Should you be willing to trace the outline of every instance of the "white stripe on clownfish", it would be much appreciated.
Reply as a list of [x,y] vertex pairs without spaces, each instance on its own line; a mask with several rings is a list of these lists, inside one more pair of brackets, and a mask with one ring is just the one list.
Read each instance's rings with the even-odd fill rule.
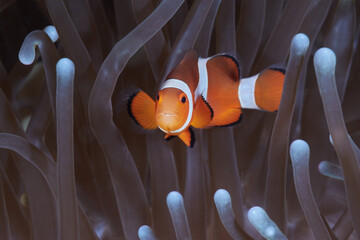
[[188,99],[189,103],[189,109],[187,118],[183,126],[176,130],[172,131],[167,131],[158,126],[163,132],[168,133],[179,133],[183,131],[189,125],[192,118],[193,110],[193,97],[189,87],[184,81],[177,79],[170,79],[166,80],[160,89],[161,90],[165,89],[166,88],[175,88],[180,90],[183,92],[184,92]]
[[255,87],[256,81],[258,78],[259,74],[258,74],[248,78],[241,78],[238,90],[238,94],[241,106],[241,108],[254,109],[262,110],[257,106],[255,99]]
[[205,100],[207,100],[208,84],[208,73],[206,63],[207,65],[207,61],[211,59],[213,57],[204,58],[200,58],[199,56],[198,61],[198,68],[199,78],[198,85],[195,91],[195,103],[197,99],[201,94],[203,96]]

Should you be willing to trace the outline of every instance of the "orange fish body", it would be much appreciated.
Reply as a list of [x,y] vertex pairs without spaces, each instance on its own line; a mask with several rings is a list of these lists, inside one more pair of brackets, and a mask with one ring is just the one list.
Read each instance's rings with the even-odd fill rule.
[[129,97],[128,104],[128,112],[131,117],[137,124],[146,129],[154,129],[158,128],[166,133],[165,139],[169,139],[173,136],[177,136],[188,146],[192,147],[195,141],[194,135],[190,127],[201,128],[207,128],[215,126],[222,126],[233,125],[241,120],[242,108],[258,109],[268,111],[276,111],[280,103],[284,78],[284,70],[276,68],[268,68],[261,73],[249,78],[240,79],[240,71],[237,61],[232,56],[224,54],[217,55],[207,58],[199,58],[196,51],[190,50],[181,62],[168,76],[162,85],[156,97],[155,101],[144,92],[140,90]]

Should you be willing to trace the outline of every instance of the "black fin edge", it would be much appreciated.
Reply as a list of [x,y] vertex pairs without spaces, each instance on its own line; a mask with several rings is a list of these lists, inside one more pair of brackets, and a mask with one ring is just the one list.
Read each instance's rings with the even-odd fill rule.
[[241,112],[239,119],[236,121],[235,122],[224,125],[218,125],[215,127],[227,127],[235,125],[241,122],[242,118],[242,114],[243,115]]
[[283,73],[285,76],[286,71],[285,68],[270,67],[269,69]]
[[238,81],[241,77],[240,72],[240,66],[238,61],[236,57],[228,53],[220,53],[222,54],[218,54],[213,57],[219,56],[223,56],[228,58],[232,60],[235,64],[237,68],[238,77]]
[[174,135],[172,135],[164,139],[167,141],[169,141],[175,138],[177,136]]
[[189,127],[190,137],[191,138],[190,142],[190,146],[188,147],[193,148],[194,147],[195,139],[195,135],[192,129],[192,128]]
[[140,91],[139,89],[138,91],[137,91],[130,95],[127,103],[127,111],[130,117],[138,126],[142,127],[138,121],[136,119],[132,112],[131,107],[132,102],[135,97]]
[[213,119],[214,113],[213,109],[212,108],[208,102],[207,102],[203,96],[202,94],[201,96],[203,100],[210,110],[211,112],[211,121]]

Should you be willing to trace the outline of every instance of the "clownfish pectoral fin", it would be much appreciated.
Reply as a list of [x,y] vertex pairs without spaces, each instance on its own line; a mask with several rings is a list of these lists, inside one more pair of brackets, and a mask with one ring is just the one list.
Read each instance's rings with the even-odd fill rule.
[[156,129],[157,125],[155,119],[155,101],[148,95],[144,92],[140,90],[137,91],[130,96],[128,100],[127,107],[128,113],[135,123],[145,129]]
[[188,128],[179,134],[178,136],[187,146],[192,148],[194,146],[195,140],[195,136],[193,131],[190,127]]
[[280,68],[270,67],[259,74],[255,84],[255,100],[258,107],[263,110],[271,112],[277,111],[279,107],[282,94],[284,80],[285,78],[285,68]]
[[216,119],[213,120],[212,125],[217,126],[223,127],[224,126],[231,126],[236,124],[240,122],[242,117],[242,113],[241,109],[229,109],[219,114]]
[[165,140],[168,141],[169,141],[177,136],[174,135],[166,134],[165,136]]
[[206,100],[202,97],[204,96],[200,96],[197,100],[194,107],[193,117],[191,123],[192,126],[196,128],[203,128],[209,125],[209,124],[213,118],[214,113],[213,110]]

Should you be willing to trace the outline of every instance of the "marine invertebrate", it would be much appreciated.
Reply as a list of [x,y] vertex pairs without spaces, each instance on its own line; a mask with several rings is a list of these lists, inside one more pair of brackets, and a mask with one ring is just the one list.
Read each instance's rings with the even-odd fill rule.
[[[358,50],[359,32],[359,3],[351,0],[287,1],[222,1],[217,0],[107,1],[58,1],[29,1],[34,8],[25,12],[27,1],[4,1],[0,13],[1,20],[0,109],[0,230],[2,239],[72,239],[171,239],[191,237],[195,239],[259,239],[279,236],[290,239],[311,239],[320,238],[357,239],[360,230],[358,202],[359,113],[358,83],[360,54]],[[153,97],[166,76],[191,48],[196,48],[202,58],[226,51],[240,58],[241,77],[248,77],[277,62],[286,63],[289,70],[285,79],[285,90],[278,114],[244,110],[242,122],[235,127],[196,130],[197,142],[193,149],[188,149],[176,139],[166,144],[159,133],[147,134],[136,129],[126,115],[122,93],[132,86],[141,88]],[[289,146],[296,139],[304,139],[312,152],[308,162],[306,153],[290,163]],[[299,57],[291,44],[293,37],[299,32],[309,37]],[[55,66],[71,62],[63,58],[69,58],[74,64],[74,75],[63,81],[64,70]],[[41,30],[50,23],[57,31],[59,40]],[[330,58],[318,57],[322,50],[313,55],[321,47],[333,48]],[[336,56],[338,64],[325,64]],[[309,165],[296,165],[303,160]],[[166,200],[170,191],[169,201],[169,211]],[[330,133],[334,145],[329,141]]]

